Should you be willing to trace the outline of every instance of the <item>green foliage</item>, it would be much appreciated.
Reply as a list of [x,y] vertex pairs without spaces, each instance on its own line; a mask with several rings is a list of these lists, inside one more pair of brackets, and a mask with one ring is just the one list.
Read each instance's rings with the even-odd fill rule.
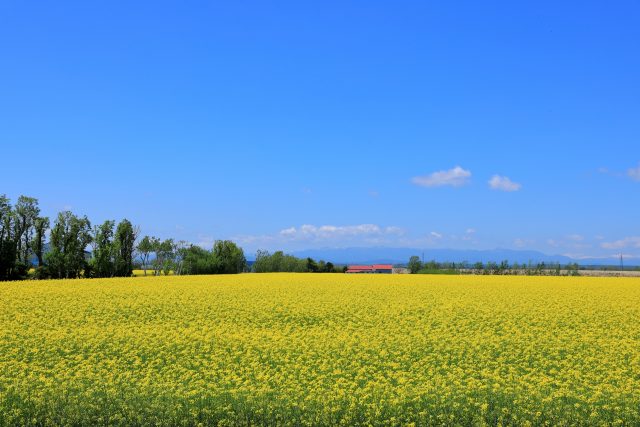
[[201,274],[213,274],[217,271],[218,267],[217,263],[211,251],[208,251],[196,245],[191,245],[183,250],[183,263],[184,265],[183,270],[185,274],[192,274],[196,275]]
[[309,264],[307,259],[300,259],[293,256],[284,254],[282,251],[277,251],[271,254],[267,251],[262,250],[258,250],[256,254],[256,259],[252,267],[253,272],[304,272],[308,271]]
[[243,272],[246,267],[246,260],[243,251],[233,242],[226,240],[216,241],[211,251],[208,251],[198,246],[190,245],[179,250],[179,256],[181,267],[179,272],[186,274],[235,274]]
[[113,240],[115,221],[107,220],[102,225],[94,227],[93,248],[93,257],[91,261],[92,277],[114,277],[114,247]]
[[15,220],[14,221],[14,234],[17,245],[17,261],[21,262],[25,264],[29,264],[29,258],[31,254],[31,247],[34,231],[34,226],[40,212],[37,199],[25,196],[20,196],[15,206],[14,211]]
[[92,240],[90,223],[87,217],[80,218],[76,216],[69,211],[59,213],[51,232],[51,252],[46,255],[45,259],[48,264],[49,275],[54,278],[79,278],[89,267],[85,250]]
[[411,274],[415,274],[422,269],[422,262],[421,262],[419,257],[417,256],[411,256],[408,265],[408,269]]
[[26,278],[31,267],[31,256],[35,254],[38,258],[38,265],[43,265],[42,257],[44,233],[48,227],[48,219],[39,217],[40,212],[37,199],[21,195],[13,209],[10,202],[6,195],[0,195],[0,280],[13,280]]
[[217,274],[235,274],[243,272],[246,266],[246,259],[243,250],[233,242],[228,240],[217,240],[214,244],[212,252],[218,268]]
[[137,236],[137,231],[133,226],[131,222],[125,219],[119,223],[115,232],[113,245],[114,259],[114,264],[115,276],[120,277],[128,277],[132,275],[133,269],[133,256],[135,249],[135,243]]
[[142,263],[142,267],[144,271],[145,277],[147,273],[147,269],[149,265],[149,259],[151,254],[154,250],[153,237],[145,236],[138,244],[136,249],[141,259]]
[[34,223],[35,234],[33,238],[32,245],[33,251],[38,261],[38,267],[40,268],[44,266],[44,247],[45,243],[44,241],[46,232],[50,226],[50,222],[48,217],[37,217]]
[[[116,226],[115,221],[108,220],[93,229],[87,217],[79,217],[68,211],[59,213],[51,231],[48,253],[45,253],[45,237],[50,225],[49,218],[39,216],[40,212],[37,199],[21,196],[14,208],[5,195],[0,195],[0,280],[24,279],[28,276],[33,258],[38,260],[33,278],[117,277],[127,277],[132,275],[136,250],[140,256],[145,273],[150,263],[155,275],[182,274],[235,274],[247,270],[246,261],[243,250],[234,243],[227,240],[216,241],[212,250],[207,251],[188,244],[184,241],[176,242],[172,239],[161,240],[155,237],[146,236],[136,245],[138,229],[126,218]],[[87,247],[92,243],[92,252],[88,254]]]
[[260,273],[269,272],[312,272],[316,273],[337,272],[343,272],[342,268],[337,270],[333,263],[321,260],[317,262],[311,258],[300,259],[291,255],[284,254],[282,251],[277,251],[271,254],[267,251],[262,250],[258,250],[256,254],[256,259],[252,266],[252,271]]
[[311,258],[310,257],[306,259],[307,272],[318,272],[319,268],[317,263]]
[[15,267],[17,251],[17,246],[14,235],[14,223],[15,219],[9,199],[4,195],[0,195],[0,280],[8,280],[14,278],[15,272]]
[[[107,220],[102,225],[94,227],[93,246],[93,255],[90,263],[91,273],[91,277],[128,277],[132,275],[133,267],[133,254],[135,247],[136,231],[130,222],[126,219],[119,223],[114,233],[115,221]],[[89,276],[85,271],[85,277]]]
[[163,241],[154,237],[151,242],[155,256],[152,263],[155,275],[159,275],[162,273],[167,276],[173,267],[173,259],[175,255],[175,247],[173,239],[167,239]]

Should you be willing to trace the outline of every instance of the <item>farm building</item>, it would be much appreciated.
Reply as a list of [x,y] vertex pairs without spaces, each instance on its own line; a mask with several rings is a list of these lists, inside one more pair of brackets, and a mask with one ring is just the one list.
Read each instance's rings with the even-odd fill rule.
[[393,270],[393,266],[389,264],[375,264],[373,265],[354,265],[348,266],[346,273],[355,274],[392,274]]

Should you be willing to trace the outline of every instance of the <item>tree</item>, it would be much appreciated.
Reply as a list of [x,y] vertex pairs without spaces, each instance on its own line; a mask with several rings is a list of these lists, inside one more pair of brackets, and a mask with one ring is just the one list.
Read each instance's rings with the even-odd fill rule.
[[190,246],[187,241],[182,240],[175,243],[175,266],[174,275],[182,275],[184,272],[185,262],[185,258],[187,254],[187,251]]
[[28,266],[31,253],[31,246],[33,235],[35,222],[40,213],[37,199],[25,196],[20,196],[14,208],[15,216],[15,235],[17,246],[17,261]]
[[509,268],[509,264],[508,260],[503,260],[500,264],[498,268],[498,272],[501,274],[505,274]]
[[145,276],[147,275],[147,271],[150,254],[154,251],[153,238],[154,237],[144,236],[144,238],[138,243],[137,247],[137,251],[140,255]]
[[417,256],[411,256],[408,265],[408,269],[411,274],[415,274],[422,269],[422,262],[421,262],[419,257]]
[[271,261],[271,256],[269,252],[265,250],[258,250],[256,253],[256,258],[252,266],[252,270],[257,273],[263,273],[272,271],[270,263]]
[[334,267],[332,263],[324,263],[324,261],[317,263],[311,258],[299,258],[285,254],[281,251],[277,251],[271,254],[267,251],[262,250],[258,250],[256,254],[256,259],[252,266],[252,271],[257,273],[272,272],[329,272],[334,271]]
[[0,280],[8,280],[14,278],[16,255],[17,250],[15,238],[13,233],[15,229],[14,224],[15,218],[10,201],[5,195],[0,195]]
[[186,274],[215,274],[217,267],[212,252],[195,245],[190,245],[181,250],[183,254],[182,257],[182,265],[183,263],[182,271]]
[[45,243],[44,241],[46,232],[50,226],[50,222],[48,217],[37,217],[34,224],[35,233],[32,244],[33,251],[37,258],[38,262],[38,267],[41,268],[44,266],[44,249]]
[[306,260],[307,271],[310,272],[318,272],[318,265],[312,258],[308,257]]
[[89,266],[86,257],[85,250],[92,240],[90,222],[86,216],[82,218],[76,216],[69,211],[59,213],[51,232],[51,252],[45,256],[49,272],[53,278],[79,278],[83,273],[87,275]]
[[92,272],[94,277],[98,277],[102,278],[107,277],[113,277],[115,272],[114,265],[114,256],[115,254],[113,241],[115,221],[108,220],[99,226],[94,226],[93,247]]
[[484,264],[481,262],[476,262],[473,267],[473,270],[474,268],[476,274],[478,274],[484,270]]
[[155,257],[152,263],[155,275],[159,275],[162,273],[167,276],[173,267],[174,248],[175,246],[172,238],[162,241],[157,238],[152,238],[152,242],[153,252],[155,253]]
[[114,249],[114,262],[115,276],[120,277],[130,277],[133,272],[133,255],[135,248],[135,243],[138,232],[128,220],[124,219],[119,223],[115,232],[113,245]]
[[233,242],[228,240],[217,240],[214,244],[212,251],[218,267],[217,274],[235,274],[243,272],[246,266],[246,259],[243,250]]

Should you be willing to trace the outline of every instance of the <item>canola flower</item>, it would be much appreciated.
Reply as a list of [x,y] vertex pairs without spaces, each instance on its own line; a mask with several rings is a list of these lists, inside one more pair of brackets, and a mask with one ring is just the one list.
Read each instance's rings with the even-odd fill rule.
[[282,273],[227,276],[180,276],[0,283],[0,425],[346,425],[640,425],[640,280],[624,278],[301,274]]

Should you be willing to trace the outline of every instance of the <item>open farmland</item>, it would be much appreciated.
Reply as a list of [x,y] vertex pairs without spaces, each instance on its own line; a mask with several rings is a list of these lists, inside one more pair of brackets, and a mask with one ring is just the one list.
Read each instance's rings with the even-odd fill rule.
[[640,425],[640,279],[630,278],[372,275],[251,274],[228,276],[154,277],[123,279],[13,282],[0,284],[0,425],[211,425],[263,424],[282,425],[392,425],[412,423],[419,425],[572,425],[583,424]]

